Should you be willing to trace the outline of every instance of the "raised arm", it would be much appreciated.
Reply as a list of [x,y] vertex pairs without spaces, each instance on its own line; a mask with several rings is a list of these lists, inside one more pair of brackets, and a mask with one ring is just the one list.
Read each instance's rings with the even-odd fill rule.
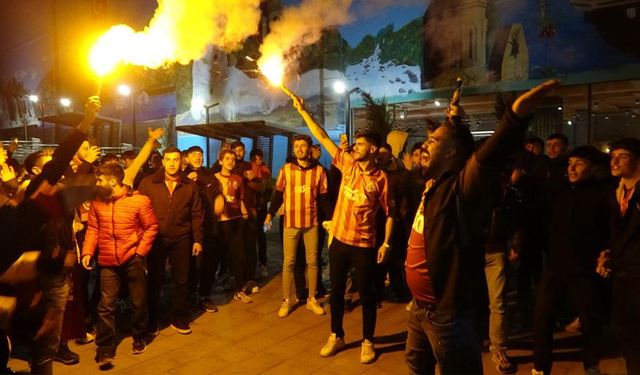
[[164,132],[163,128],[154,129],[148,128],[148,139],[140,150],[138,154],[129,167],[125,169],[125,176],[123,180],[123,183],[129,186],[133,186],[135,178],[138,173],[152,153],[157,146],[156,142],[159,138],[163,136]]
[[326,132],[312,117],[309,113],[304,107],[304,103],[302,98],[292,95],[293,105],[300,114],[307,125],[311,133],[325,149],[333,159],[337,153],[338,149],[337,145],[331,140]]

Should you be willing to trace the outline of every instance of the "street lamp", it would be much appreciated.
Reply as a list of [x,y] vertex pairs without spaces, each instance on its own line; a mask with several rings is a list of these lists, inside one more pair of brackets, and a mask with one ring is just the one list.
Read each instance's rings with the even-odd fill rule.
[[28,98],[32,103],[36,103],[40,100],[39,99],[38,95],[31,94],[33,95],[29,95]]
[[350,98],[351,94],[362,90],[358,87],[348,90],[346,84],[342,81],[336,80],[333,85],[334,92],[340,95],[344,95],[346,100],[345,119],[345,129],[350,143],[353,139],[353,129],[351,111],[351,103]]
[[[208,125],[210,122],[210,109],[221,104],[218,102],[208,105],[207,105],[203,103],[202,107],[204,107],[206,112],[206,124]],[[209,137],[206,137],[206,161],[208,166],[210,166],[210,162],[209,158],[210,154],[210,146]]]
[[135,149],[136,145],[136,104],[135,95],[136,94],[132,95],[132,87],[127,84],[120,84],[117,88],[118,94],[124,97],[131,97],[132,115],[132,145]]
[[68,108],[71,104],[71,100],[68,98],[64,97],[60,99],[59,102],[62,106]]

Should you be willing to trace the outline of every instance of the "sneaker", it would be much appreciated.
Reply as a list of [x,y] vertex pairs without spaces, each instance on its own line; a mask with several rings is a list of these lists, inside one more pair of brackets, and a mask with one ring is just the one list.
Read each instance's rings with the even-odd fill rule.
[[533,368],[531,372],[532,375],[545,375],[544,372],[545,371],[539,371],[534,368]]
[[364,339],[361,346],[361,351],[360,362],[363,364],[367,364],[372,363],[375,359],[375,353],[374,346],[372,342],[366,339]]
[[565,326],[565,328],[564,328],[566,332],[576,333],[580,333],[581,331],[581,324],[580,319],[578,316],[577,318],[572,321],[572,322]]
[[244,291],[239,291],[241,292],[236,292],[234,295],[234,299],[243,303],[251,303],[253,302],[252,298],[247,295]]
[[258,267],[258,272],[261,278],[267,278],[268,276],[269,275],[267,266],[264,264],[263,264]]
[[145,352],[146,350],[146,343],[144,339],[134,339],[132,345],[132,354],[141,354]]
[[324,315],[325,311],[321,305],[317,302],[316,298],[310,297],[307,301],[306,306],[307,310],[311,310],[314,314],[319,315]]
[[496,364],[497,371],[503,374],[512,374],[516,372],[516,367],[515,365],[508,356],[505,351],[501,350],[497,351],[492,351],[491,356],[492,361]]
[[112,353],[105,351],[101,351],[99,349],[96,355],[95,360],[99,367],[102,369],[111,367],[114,360],[114,356]]
[[414,302],[414,300],[411,300],[407,305],[406,303],[405,310],[406,312],[410,312],[413,306]]
[[259,293],[259,287],[255,281],[248,281],[245,286],[244,289],[245,294],[247,294],[247,295]]
[[176,321],[172,323],[171,322],[171,327],[179,333],[183,335],[187,335],[193,332],[190,328],[188,323]]
[[94,341],[95,337],[95,333],[93,333],[87,332],[84,338],[81,338],[75,339],[75,343],[78,345],[83,345],[88,344]]
[[210,297],[204,297],[200,299],[200,305],[206,312],[213,313],[218,312],[218,308]]
[[329,337],[327,342],[320,351],[320,355],[323,357],[328,357],[334,355],[345,347],[345,343],[343,338],[338,338],[334,332]]
[[290,314],[292,306],[291,301],[288,299],[284,299],[278,312],[278,316],[281,318],[285,318],[286,317]]
[[60,344],[54,360],[61,363],[65,365],[71,365],[78,364],[80,361],[78,354],[70,350],[66,342]]

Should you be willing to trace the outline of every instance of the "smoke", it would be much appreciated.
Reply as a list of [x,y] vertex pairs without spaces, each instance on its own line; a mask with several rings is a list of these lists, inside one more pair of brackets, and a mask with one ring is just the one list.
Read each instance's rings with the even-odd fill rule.
[[344,25],[352,21],[349,9],[353,0],[304,0],[299,5],[285,8],[280,17],[270,25],[270,32],[265,38],[260,50],[262,56],[257,65],[263,66],[266,60],[270,59],[283,60],[288,66],[295,58],[296,53],[302,47],[310,45],[318,41],[322,35],[322,30],[328,27]]
[[199,58],[204,55],[209,44],[219,47],[227,51],[239,50],[243,41],[249,36],[257,32],[260,19],[260,0],[159,0],[157,9],[154,16],[149,25],[145,30],[146,33],[170,40],[174,48],[173,55],[168,58],[184,64]]
[[246,38],[257,33],[261,15],[260,10],[260,0],[158,0],[158,7],[148,26],[142,32],[137,32],[125,25],[114,26],[98,40],[91,52],[90,62],[94,70],[100,75],[110,72],[119,62],[155,68],[175,62],[186,64],[203,56],[206,52],[207,46],[212,45],[230,52],[239,49]]

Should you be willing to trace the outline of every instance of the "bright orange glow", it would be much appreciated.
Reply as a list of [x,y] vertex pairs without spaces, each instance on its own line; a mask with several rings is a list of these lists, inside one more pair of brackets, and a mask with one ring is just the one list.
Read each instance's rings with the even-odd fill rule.
[[277,86],[281,86],[283,83],[285,66],[284,68],[284,62],[281,56],[275,54],[273,55],[264,57],[259,60],[258,65],[259,69],[264,76],[270,81],[272,85]]

